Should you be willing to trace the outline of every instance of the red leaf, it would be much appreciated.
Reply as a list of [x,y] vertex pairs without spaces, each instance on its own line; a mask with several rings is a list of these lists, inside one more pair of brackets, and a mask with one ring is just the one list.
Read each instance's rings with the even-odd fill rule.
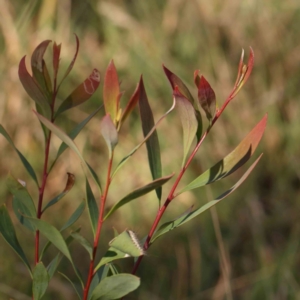
[[53,47],[53,64],[54,74],[54,78],[56,79],[58,71],[60,58],[61,46],[61,44],[57,45],[56,42],[54,42]]
[[103,92],[104,104],[106,113],[109,113],[111,117],[113,122],[116,124],[118,120],[117,119],[119,108],[119,101],[121,94],[120,95],[120,90],[117,72],[114,64],[113,59],[108,66],[107,70],[106,71],[104,82],[104,88]]

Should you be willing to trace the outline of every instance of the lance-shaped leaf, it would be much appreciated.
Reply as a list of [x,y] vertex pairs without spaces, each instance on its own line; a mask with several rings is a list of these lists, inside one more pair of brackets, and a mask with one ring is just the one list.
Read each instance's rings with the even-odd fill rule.
[[27,259],[23,250],[20,245],[18,240],[16,234],[13,224],[9,215],[5,204],[3,204],[0,208],[0,231],[3,237],[6,241],[8,243],[21,259],[24,263],[28,270],[31,276],[32,276],[30,265]]
[[45,40],[35,48],[31,58],[31,65],[33,76],[33,77],[38,84],[41,89],[46,97],[48,102],[51,103],[52,97],[52,91],[51,82],[49,74],[47,67],[43,58],[46,50],[51,40]]
[[104,300],[117,299],[121,298],[126,295],[138,288],[140,284],[140,279],[134,275],[128,274],[119,274],[104,278],[94,290],[91,296],[91,300]]
[[36,209],[33,201],[25,186],[24,186],[16,179],[9,175],[7,179],[7,184],[8,188],[13,195],[13,208],[16,216],[22,225],[23,225],[32,231],[35,231],[35,229],[31,224],[29,221],[24,218],[23,214],[28,215],[32,217],[36,217]]
[[195,114],[195,110],[192,104],[182,95],[178,89],[177,85],[174,90],[173,96],[175,99],[178,110],[182,125],[183,131],[183,158],[182,167],[184,164],[187,156],[192,143],[196,135],[198,127],[198,122]]
[[240,143],[234,150],[223,159],[216,164],[212,167],[203,173],[179,192],[179,194],[185,191],[191,190],[219,180],[231,174],[239,168],[246,163],[253,154],[257,147],[263,135],[266,126],[267,120],[267,114],[262,119],[252,130]]
[[105,76],[104,83],[103,95],[105,110],[106,114],[110,114],[112,120],[115,125],[119,121],[117,118],[119,111],[119,104],[121,95],[120,90],[119,82],[117,73],[113,60],[112,60],[108,66]]
[[94,272],[94,274],[89,290],[88,296],[88,300],[90,300],[92,293],[95,288],[101,281],[102,280],[107,277],[109,269],[109,264],[105,264],[107,265],[102,266],[98,271]]
[[60,230],[61,231],[62,231],[68,228],[74,224],[79,218],[82,214],[85,208],[85,201],[81,202],[77,208],[67,221],[62,227]]
[[74,34],[76,39],[76,48],[74,56],[71,62],[62,79],[58,87],[58,90],[60,86],[66,77],[68,76],[72,69],[76,60],[78,54],[79,48],[79,40],[76,34]]
[[61,44],[57,45],[56,42],[54,42],[53,47],[53,66],[54,76],[54,80],[58,79],[57,78],[58,71],[59,67],[60,57],[61,48]]
[[72,188],[75,182],[75,176],[72,174],[68,172],[67,173],[68,177],[66,185],[63,191],[57,196],[52,199],[52,200],[48,202],[46,206],[43,208],[42,213],[48,208],[55,204],[65,196]]
[[56,117],[63,112],[69,109],[79,105],[83,103],[89,99],[96,91],[100,83],[100,74],[98,70],[94,69],[93,71],[85,81],[81,84],[66,98],[58,109],[56,113]]
[[32,77],[27,70],[25,62],[25,57],[27,56],[25,56],[20,60],[18,75],[19,73],[19,78],[24,88],[27,93],[36,103],[40,108],[45,116],[50,116],[50,106],[46,96],[42,91],[35,80]]
[[145,142],[149,139],[157,127],[164,118],[175,108],[175,103],[176,105],[175,99],[173,99],[173,103],[171,107],[156,123],[152,128],[147,135],[140,144],[139,144],[126,156],[122,159],[115,170],[112,175],[113,178],[115,175],[120,169],[128,160]]
[[70,283],[76,293],[77,296],[79,300],[82,300],[82,297],[79,295],[82,294],[82,291],[78,289],[77,285],[75,285],[75,283],[66,275],[61,272],[57,272],[61,275]]
[[86,177],[86,193],[87,201],[89,216],[93,232],[94,236],[96,231],[99,215],[99,210],[93,193],[88,180]]
[[146,185],[135,190],[127,195],[114,205],[107,214],[104,219],[105,220],[106,219],[117,210],[124,205],[135,199],[140,197],[154,190],[163,185],[172,178],[174,174],[170,174],[172,175],[167,176],[157,179]]
[[130,114],[133,110],[137,104],[139,100],[140,94],[140,88],[142,79],[142,75],[141,77],[139,83],[137,87],[129,101],[126,106],[122,114],[120,122],[118,126],[118,128],[120,128],[122,124],[125,120]]
[[77,276],[81,281],[82,286],[84,284],[83,283],[80,275],[76,267],[73,262],[70,252],[66,243],[62,235],[61,234],[55,227],[41,219],[32,218],[25,216],[49,241],[69,260]]
[[75,152],[82,163],[89,171],[96,183],[100,190],[101,192],[101,186],[100,186],[98,178],[95,177],[95,173],[91,171],[91,167],[87,164],[74,142],[68,135],[46,118],[34,111],[34,112],[42,123],[55,134],[66,144]]
[[101,133],[107,145],[109,152],[109,158],[111,158],[112,154],[113,151],[118,142],[118,133],[114,123],[113,122],[111,116],[108,114],[106,114],[103,118],[101,124]]
[[92,255],[93,249],[90,243],[81,235],[77,232],[72,232],[71,235],[74,239],[80,243],[87,251],[89,255],[90,259],[91,261],[92,259]]
[[163,65],[163,68],[166,75],[171,85],[173,90],[175,90],[176,85],[177,86],[180,93],[186,98],[193,104],[194,104],[194,100],[190,92],[186,86],[183,82],[178,76],[173,73]]
[[33,168],[28,161],[18,149],[17,149],[12,140],[2,125],[0,123],[0,132],[6,139],[13,148],[14,148],[22,162],[26,170],[38,186],[38,182],[37,177]]
[[216,113],[216,97],[214,92],[210,85],[207,81],[204,76],[199,77],[198,73],[198,69],[194,74],[194,80],[196,85],[198,89],[198,99],[200,107],[205,111],[207,119],[210,121],[213,119]]
[[252,171],[255,167],[262,156],[262,153],[238,181],[237,183],[228,190],[215,199],[207,203],[201,207],[187,214],[185,214],[177,219],[173,221],[162,224],[158,229],[153,236],[151,240],[152,244],[157,238],[166,233],[186,223],[194,218],[200,214],[204,212],[224,199],[233,192],[242,184]]
[[[160,148],[159,141],[156,129],[155,129],[150,137],[146,140],[146,145],[148,156],[148,160],[152,176],[154,180],[162,176],[162,170]],[[148,101],[142,77],[139,84],[139,91],[140,89],[139,98],[139,105],[140,115],[142,124],[143,134],[145,138],[155,125],[152,111]],[[157,187],[156,192],[159,201],[160,203],[162,192],[162,187]]]
[[33,297],[34,300],[38,300],[41,299],[45,292],[48,286],[49,280],[49,276],[47,270],[41,261],[38,263],[37,263],[33,271],[33,281],[32,285]]

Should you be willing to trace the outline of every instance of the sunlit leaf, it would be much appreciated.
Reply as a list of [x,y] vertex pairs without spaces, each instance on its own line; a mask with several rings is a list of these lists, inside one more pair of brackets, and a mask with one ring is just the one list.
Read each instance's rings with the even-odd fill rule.
[[41,299],[45,292],[48,286],[49,280],[49,276],[47,271],[42,262],[38,262],[40,263],[37,263],[33,271],[33,280],[32,284],[33,298],[34,300],[38,300]]
[[169,179],[173,177],[174,174],[171,174],[171,175],[160,178],[146,185],[135,190],[127,195],[114,205],[107,214],[104,219],[105,220],[106,219],[118,209],[124,205],[135,199],[144,195],[156,189],[166,183]]
[[173,96],[174,96],[181,121],[182,126],[183,130],[183,158],[182,167],[184,164],[187,156],[192,143],[196,135],[198,127],[198,122],[195,114],[195,110],[193,106],[179,91],[177,85],[174,90]]
[[207,203],[201,207],[187,214],[185,214],[179,218],[173,221],[162,224],[158,229],[153,236],[151,240],[152,244],[157,238],[166,233],[186,223],[194,218],[200,214],[204,212],[224,199],[233,192],[242,184],[252,171],[262,156],[262,153],[238,181],[235,185],[218,197],[214,200],[211,201]]
[[[146,141],[146,144],[149,164],[152,176],[154,180],[162,176],[162,170],[160,148],[159,141],[156,128],[151,135]],[[140,115],[142,124],[143,134],[145,138],[149,133],[155,126],[153,114],[151,108],[149,104],[144,85],[143,81],[142,76],[139,85],[139,105]],[[157,187],[156,192],[159,201],[160,203],[162,192],[162,187]]]
[[73,91],[62,103],[58,109],[55,116],[56,117],[65,111],[81,104],[88,100],[96,91],[100,83],[100,74],[98,70],[96,69],[95,68],[88,78]]
[[55,197],[50,201],[47,204],[44,208],[43,207],[42,213],[47,209],[58,202],[60,200],[71,190],[75,182],[75,176],[69,172],[67,173],[68,177],[66,185],[64,189],[60,194]]
[[267,114],[262,119],[252,130],[240,143],[234,150],[223,159],[216,164],[212,167],[203,173],[179,192],[179,194],[185,191],[191,190],[219,180],[231,174],[239,168],[246,163],[253,154],[257,147],[263,135],[266,126],[267,120]]
[[120,92],[119,82],[117,73],[113,60],[112,60],[108,66],[106,72],[104,82],[103,96],[105,109],[106,114],[110,114],[112,120],[114,124],[117,124],[117,118],[119,110],[119,105],[121,93]]
[[86,177],[86,193],[88,209],[90,220],[92,227],[92,228],[94,235],[97,227],[99,215],[99,210],[93,193],[88,180]]
[[118,274],[108,277],[104,278],[94,290],[91,296],[91,300],[105,300],[118,299],[128,294],[138,288],[140,284],[140,279],[134,275],[128,274]]
[[101,133],[107,145],[109,152],[109,158],[111,158],[113,150],[118,143],[118,133],[114,123],[113,122],[111,116],[108,114],[106,114],[103,118],[101,122]]
[[32,276],[31,268],[29,263],[21,246],[20,245],[18,240],[16,234],[13,224],[9,215],[5,204],[3,204],[0,208],[0,231],[3,237],[6,241],[8,243],[21,259],[24,263],[28,270],[31,276]]
[[18,149],[17,149],[12,140],[2,125],[0,123],[0,132],[6,139],[13,148],[14,148],[22,162],[25,168],[29,174],[38,186],[38,182],[37,177],[34,170],[28,161]]

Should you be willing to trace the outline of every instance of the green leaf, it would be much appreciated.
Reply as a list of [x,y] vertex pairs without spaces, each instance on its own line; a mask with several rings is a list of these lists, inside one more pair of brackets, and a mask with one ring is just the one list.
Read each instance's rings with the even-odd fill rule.
[[42,262],[38,262],[40,263],[37,263],[33,271],[33,286],[32,284],[33,298],[34,300],[38,300],[41,299],[45,292],[48,286],[49,280],[49,276],[47,271]]
[[62,113],[67,110],[83,103],[89,99],[96,91],[100,83],[100,74],[98,70],[94,69],[93,71],[86,80],[82,83],[64,100],[58,109],[55,115],[55,118]]
[[128,160],[144,143],[148,140],[162,120],[174,109],[175,105],[175,101],[173,98],[173,103],[171,107],[156,123],[152,128],[147,135],[140,144],[139,144],[126,156],[122,159],[116,168],[112,175],[112,179],[120,169]]
[[75,176],[72,174],[68,172],[67,175],[68,175],[68,179],[64,190],[58,195],[52,199],[52,200],[47,203],[47,205],[43,208],[42,213],[48,208],[55,204],[65,196],[72,188],[74,184],[75,180]]
[[80,296],[80,293],[76,287],[73,281],[67,277],[68,276],[60,272],[58,273],[63,276],[66,280],[68,280],[70,284],[71,284],[73,288],[76,293],[76,294],[80,300],[83,298]]
[[61,231],[62,231],[68,228],[74,224],[79,218],[83,212],[85,208],[85,203],[84,201],[80,203],[78,207],[71,216],[68,220],[63,226],[60,230]]
[[96,265],[95,271],[113,261],[126,258],[131,257],[131,256],[115,248],[111,247],[110,247],[105,254],[101,259],[97,266]]
[[120,90],[118,77],[116,69],[113,60],[112,60],[108,66],[106,72],[104,82],[103,95],[105,110],[106,114],[109,114],[111,116],[112,122],[116,125],[119,120],[117,120],[119,111],[119,104],[121,95]]
[[88,300],[90,300],[92,293],[95,288],[101,281],[102,280],[107,277],[109,269],[109,265],[107,264],[102,266],[101,267],[98,271],[97,271],[93,277],[89,290],[88,296]]
[[210,123],[215,116],[216,112],[216,97],[214,92],[207,80],[206,80],[204,76],[199,77],[198,72],[199,71],[195,71],[194,76],[194,80],[196,85],[198,89],[198,98],[199,106],[205,111],[207,119],[208,119]]
[[47,71],[47,67],[43,58],[46,50],[51,40],[45,40],[36,47],[32,55],[31,60],[31,65],[33,76],[33,77],[38,84],[46,98],[49,104],[52,102],[52,90],[51,83],[48,70]]
[[101,133],[107,145],[109,152],[109,158],[111,158],[112,157],[112,153],[115,147],[118,143],[118,133],[114,123],[113,122],[110,115],[108,114],[106,114],[103,118],[101,122]]
[[140,284],[140,279],[134,275],[128,274],[120,274],[104,278],[100,283],[94,290],[91,297],[91,300],[105,300],[118,299],[128,294],[138,288]]
[[127,195],[114,205],[107,214],[104,219],[105,220],[118,209],[124,205],[135,199],[144,195],[156,189],[164,184],[170,179],[172,178],[174,174],[171,174],[171,175],[160,178],[153,181],[144,186],[137,189],[133,191]]
[[[149,164],[152,176],[154,180],[162,176],[162,170],[160,148],[159,141],[156,129],[155,128],[150,137],[147,139],[146,144]],[[140,92],[139,95],[139,106],[143,132],[145,138],[149,133],[155,126],[153,114],[151,108],[149,104],[144,85],[143,81],[141,76],[139,87]],[[162,192],[162,187],[157,187],[156,192],[159,201],[160,203]]]
[[194,218],[200,214],[204,212],[224,199],[238,188],[245,180],[250,174],[255,167],[262,156],[262,153],[238,181],[235,185],[218,197],[216,199],[209,202],[197,209],[184,215],[173,221],[167,222],[161,225],[155,233],[152,238],[150,242],[153,243],[157,238],[166,233],[186,223]]
[[109,265],[109,269],[112,275],[116,275],[120,273],[119,272],[117,268],[114,264],[110,263]]
[[5,138],[13,148],[14,148],[22,162],[25,168],[34,181],[37,185],[38,187],[38,182],[37,177],[34,170],[30,164],[27,160],[22,154],[15,146],[12,140],[2,125],[0,123],[0,132]]
[[229,175],[246,163],[253,154],[257,147],[261,139],[265,129],[267,121],[267,114],[262,119],[252,130],[240,143],[234,150],[223,159],[202,174],[180,191],[178,194],[206,185],[221,179]]
[[51,111],[49,103],[46,97],[39,86],[27,70],[25,62],[25,57],[27,56],[25,56],[20,60],[18,75],[19,73],[19,78],[24,88],[27,93],[36,103],[40,108],[45,116],[50,117],[51,113]]
[[92,255],[93,249],[91,245],[83,236],[76,232],[72,232],[74,233],[71,233],[71,236],[83,246],[87,251],[90,257],[90,260],[92,260]]
[[95,236],[95,232],[97,227],[99,215],[99,209],[96,202],[95,198],[89,183],[88,179],[86,177],[86,193],[88,209],[90,220],[91,223],[94,236]]
[[28,270],[31,276],[32,276],[30,265],[18,241],[15,230],[13,224],[9,215],[5,204],[3,204],[0,208],[0,231],[3,237],[6,241],[13,249],[21,259],[24,263]]
[[176,85],[173,95],[175,99],[182,125],[183,131],[183,158],[182,167],[183,167],[190,148],[193,141],[196,135],[198,127],[198,122],[195,114],[195,110],[192,104],[182,95],[178,89]]

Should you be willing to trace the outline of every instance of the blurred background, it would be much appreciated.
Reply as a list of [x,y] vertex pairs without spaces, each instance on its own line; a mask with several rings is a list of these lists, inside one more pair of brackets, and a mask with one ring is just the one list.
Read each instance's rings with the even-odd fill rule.
[[[241,1],[201,0],[104,1],[100,0],[27,0],[0,0],[0,122],[6,129],[19,149],[32,164],[40,177],[43,160],[43,136],[38,122],[32,113],[33,101],[28,98],[18,79],[18,63],[24,55],[30,56],[35,47],[45,39],[62,43],[61,75],[67,67],[75,50],[74,32],[79,36],[80,46],[77,62],[60,92],[58,101],[62,100],[96,68],[100,70],[103,79],[108,62],[112,59],[116,65],[124,94],[122,101],[123,108],[135,89],[139,76],[143,74],[149,100],[156,120],[172,105],[172,91],[161,67],[162,63],[183,79],[196,98],[196,90],[193,84],[193,71],[199,69],[214,89],[220,106],[229,94],[235,81],[241,52],[244,48],[247,62],[250,45],[255,51],[255,65],[251,76],[241,92],[228,107],[207,138],[182,182],[183,186],[230,152],[268,111],[269,118],[266,131],[255,156],[264,151],[263,159],[243,185],[213,210],[157,240],[149,250],[138,271],[143,283],[128,299],[300,299],[300,247],[300,149],[299,145],[300,127],[299,115],[300,111],[300,5],[298,0]],[[68,172],[74,173],[77,179],[74,188],[64,199],[45,214],[44,218],[57,226],[62,225],[85,197],[83,172],[76,156],[68,149],[50,174],[45,197],[46,202],[63,190]],[[113,235],[113,226],[119,231],[134,229],[141,239],[146,235],[154,219],[158,203],[154,192],[119,210],[106,224],[100,249],[102,256]],[[0,242],[0,299],[30,299],[30,277],[17,257],[1,237]],[[133,189],[151,181],[145,148],[141,148],[118,174],[113,182],[108,205],[112,205]],[[165,176],[179,170],[182,158],[182,137],[180,120],[174,111],[165,120],[158,129],[161,144],[163,171]],[[171,220],[193,205],[198,207],[213,199],[232,186],[246,170],[246,166],[233,175],[213,185],[184,194],[170,205],[164,219]],[[78,147],[103,180],[107,165],[107,152],[99,131],[102,110],[76,139]],[[36,199],[37,191],[11,146],[0,135],[0,201],[11,209],[11,197],[4,182],[8,173],[27,182],[32,197]],[[116,164],[143,138],[137,109],[122,128],[115,159]],[[102,85],[96,94],[83,105],[65,113],[58,121],[58,125],[68,132],[102,103]],[[51,282],[45,299],[75,299],[71,285],[58,273]],[[33,261],[33,236],[18,224],[12,215],[19,239],[29,259]],[[87,273],[88,257],[80,245],[73,243],[71,252],[85,277]],[[81,233],[91,240],[91,232],[88,218],[85,214],[72,228],[82,227]],[[73,278],[72,267],[64,260],[60,270]],[[120,269],[131,272],[132,260],[117,263]],[[45,258],[47,264],[56,253],[56,248],[49,248]],[[51,160],[61,142],[54,137]],[[50,64],[51,46],[45,58]],[[164,196],[168,191],[171,183],[164,187]]]

